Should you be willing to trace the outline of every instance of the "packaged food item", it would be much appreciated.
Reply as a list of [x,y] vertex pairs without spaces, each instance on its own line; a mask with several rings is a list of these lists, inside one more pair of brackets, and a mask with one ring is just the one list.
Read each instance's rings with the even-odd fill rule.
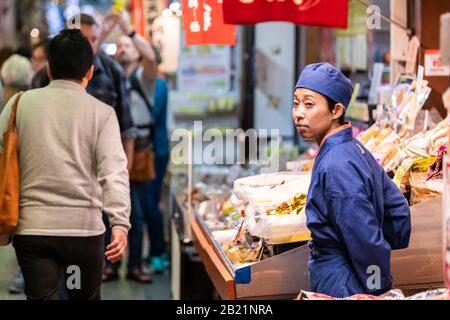
[[446,153],[447,145],[444,145],[439,148],[436,160],[430,167],[428,171],[428,175],[427,180],[438,179],[443,179],[443,161],[445,153]]
[[306,219],[305,208],[298,214],[295,209],[291,214],[279,215],[257,215],[257,210],[251,206],[248,206],[246,210],[245,221],[248,232],[253,236],[269,240],[279,238],[286,238],[298,236],[304,237],[304,235],[310,235],[309,231],[306,226]]
[[420,159],[414,160],[414,161],[411,167],[411,171],[417,173],[427,173],[430,167],[435,163],[436,159],[436,157],[432,156],[433,157],[428,157]]
[[317,293],[305,291],[302,290],[298,296],[297,296],[296,300],[401,300],[405,298],[401,290],[397,289],[393,289],[382,295],[378,296],[367,294],[358,294],[343,298],[337,298],[324,294]]
[[449,290],[444,288],[439,289],[429,290],[409,297],[405,297],[402,291],[398,289],[394,289],[389,291],[382,295],[378,296],[371,295],[367,294],[358,294],[343,298],[336,298],[323,294],[305,291],[301,291],[295,300],[449,300]]
[[447,289],[434,289],[436,290],[431,290],[427,291],[405,298],[405,300],[449,300],[449,290]]
[[298,193],[291,199],[281,204],[274,209],[268,210],[267,214],[270,215],[282,215],[291,214],[294,210],[297,214],[303,210],[303,209],[306,205],[307,196],[304,194]]
[[289,172],[277,172],[279,173],[264,174],[238,179],[233,183],[233,195],[247,205],[249,205],[256,209],[259,214],[266,214],[270,210],[275,209],[283,203],[295,197],[296,194],[307,194],[311,178],[311,173]]
[[228,242],[232,242],[236,237],[238,231],[234,229],[227,229],[225,230],[217,230],[212,232],[212,235],[215,240],[221,245]]
[[440,183],[429,184],[427,181],[428,173],[426,172],[411,172],[410,177],[411,193],[410,204],[411,206],[418,203],[433,199],[442,195],[443,181]]
[[225,201],[222,206],[221,211],[223,215],[228,215],[233,212],[237,210],[237,208],[233,206],[233,204],[229,201]]
[[250,264],[258,261],[261,259],[261,255],[263,248],[261,240],[250,245],[245,242],[238,244],[234,244],[231,242],[225,243],[227,244],[222,245],[222,250],[224,251],[228,258],[236,269],[244,264]]
[[414,162],[412,159],[407,159],[403,161],[401,165],[396,172],[394,176],[393,181],[402,191],[406,191],[407,190],[402,190],[401,186],[406,189],[407,184],[409,187],[409,181],[410,169]]

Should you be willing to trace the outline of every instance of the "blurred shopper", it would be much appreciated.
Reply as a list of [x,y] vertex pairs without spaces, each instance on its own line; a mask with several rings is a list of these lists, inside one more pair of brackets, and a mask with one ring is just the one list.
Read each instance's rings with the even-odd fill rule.
[[8,58],[1,67],[0,74],[4,87],[3,90],[3,98],[4,104],[14,95],[18,92],[25,90],[27,90],[33,73],[32,67],[30,61],[26,58],[16,54],[14,54]]
[[[153,239],[154,245],[150,246],[145,261],[145,265],[150,265],[154,273],[162,273],[169,263],[168,255],[164,239],[163,224],[162,214],[160,208],[161,193],[169,159],[170,142],[169,141],[167,126],[168,97],[169,91],[168,84],[163,73],[158,69],[158,75],[155,83],[152,113],[153,119],[153,128],[152,138],[155,156],[155,178],[151,183],[151,189],[148,193],[154,198],[150,204],[151,208],[146,213],[145,218],[149,237]],[[155,53],[158,66],[161,64],[162,60],[160,53],[156,46],[152,45]],[[152,34],[150,33],[149,41],[152,42]]]
[[[131,112],[134,122],[140,131],[135,143],[135,153],[130,185],[132,206],[131,217],[132,227],[129,234],[129,254],[127,278],[143,283],[151,282],[151,276],[142,270],[143,234],[146,214],[150,209],[153,196],[150,190],[152,176],[142,177],[139,182],[135,180],[133,172],[136,166],[149,168],[154,165],[154,159],[149,156],[141,156],[147,154],[153,146],[152,137],[153,106],[152,102],[157,71],[156,57],[152,47],[143,37],[136,33],[123,17],[115,14],[109,14],[105,19],[102,37],[105,38],[117,24],[125,35],[120,37],[117,44],[116,58],[123,68],[128,80],[127,87],[129,91]],[[105,281],[116,278],[120,264],[108,264],[103,275]],[[158,245],[159,238],[151,239],[151,245]]]
[[32,54],[31,59],[32,65],[34,72],[36,72],[46,66],[48,61],[48,49],[49,41],[50,40],[46,39],[36,44],[32,47]]
[[[123,150],[117,118],[113,109],[87,93],[85,89],[94,72],[94,53],[88,41],[79,30],[64,30],[51,41],[49,49],[49,75],[52,80],[49,86],[24,93],[20,99],[17,115],[17,125],[20,137],[19,150],[20,180],[20,212],[18,228],[14,236],[13,243],[19,264],[25,278],[25,293],[28,299],[58,299],[58,286],[62,273],[67,278],[73,274],[72,285],[67,291],[70,299],[99,299],[104,255],[114,263],[124,256],[127,245],[127,233],[130,227],[129,219],[130,205],[127,159]],[[112,228],[112,241],[104,254],[103,234],[105,229],[102,219],[102,209],[108,214]],[[0,117],[0,133],[5,131],[16,95],[9,101]],[[0,148],[3,144],[3,134],[0,134]]]
[[155,157],[155,171],[156,175],[155,180],[151,181],[149,189],[144,192],[152,198],[148,203],[150,207],[145,212],[145,218],[148,232],[151,244],[147,260],[151,265],[152,270],[156,273],[162,273],[168,260],[164,235],[163,221],[162,214],[159,207],[163,182],[166,173],[169,157],[169,141],[167,127],[167,117],[168,95],[169,90],[166,79],[161,78],[157,78],[155,82],[153,112],[153,142]]
[[[158,51],[151,45],[145,50],[145,39],[138,35],[119,17],[118,21],[124,33],[129,34],[128,38],[124,36],[119,39],[116,57],[129,75],[130,95],[137,98],[141,97],[141,107],[143,106],[142,102],[146,102],[151,118],[150,143],[154,151],[155,179],[144,184],[139,182],[133,183],[136,200],[137,210],[142,212],[145,219],[150,240],[149,260],[151,261],[152,270],[156,273],[162,273],[165,267],[166,253],[162,215],[159,208],[161,189],[167,166],[169,154],[169,141],[167,131],[167,113],[168,91],[167,82],[162,78],[156,78],[157,72],[157,66],[162,62]],[[133,106],[136,116],[136,122],[140,118],[138,108],[139,104],[138,100]],[[152,62],[148,56],[151,48],[153,51],[154,57]],[[146,67],[150,70],[146,75]],[[143,122],[144,127],[149,125]],[[140,53],[137,57],[135,52]],[[144,66],[139,65],[140,61]],[[156,70],[154,64],[156,60]]]
[[5,47],[0,49],[0,69],[5,61],[16,52],[11,48],[9,47]]
[[[47,65],[48,59],[47,61],[48,51],[49,39],[46,39],[38,43],[33,46],[31,52],[31,63],[33,71],[36,72],[43,68]],[[19,268],[18,269],[9,288],[9,292],[13,294],[18,294],[24,292],[24,281],[23,276]]]
[[31,61],[32,54],[31,53],[31,49],[30,47],[26,45],[22,45],[16,49],[15,54],[17,54],[23,57],[24,57],[30,61]]

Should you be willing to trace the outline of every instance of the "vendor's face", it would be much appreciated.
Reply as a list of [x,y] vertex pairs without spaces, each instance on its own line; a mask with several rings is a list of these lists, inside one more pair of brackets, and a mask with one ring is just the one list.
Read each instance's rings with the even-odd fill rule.
[[333,114],[329,111],[327,99],[322,95],[314,91],[304,88],[295,89],[292,115],[296,128],[301,137],[307,140],[315,140],[321,141],[322,139],[332,127],[333,123]]

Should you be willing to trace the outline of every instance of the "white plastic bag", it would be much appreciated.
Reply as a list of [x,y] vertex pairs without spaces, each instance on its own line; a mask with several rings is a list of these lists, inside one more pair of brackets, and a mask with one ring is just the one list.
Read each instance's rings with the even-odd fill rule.
[[233,189],[233,193],[237,199],[238,199],[262,212],[267,212],[267,210],[274,209],[282,203],[291,199],[298,193],[307,194],[311,178],[311,173],[280,172],[279,173],[267,174],[263,174],[255,176],[238,179],[234,182]]
[[252,206],[248,205],[246,209],[245,214],[245,219],[246,227],[249,233],[254,236],[265,239],[271,239],[288,237],[306,233],[310,232],[309,231],[306,226],[306,217],[304,209],[298,215],[295,209],[291,214],[285,215],[272,215],[258,214],[257,210]]

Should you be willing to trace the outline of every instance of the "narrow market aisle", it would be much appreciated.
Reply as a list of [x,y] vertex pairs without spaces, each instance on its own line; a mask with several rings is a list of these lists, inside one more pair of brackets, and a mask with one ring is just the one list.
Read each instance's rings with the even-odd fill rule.
[[[117,281],[108,282],[103,284],[102,289],[102,300],[167,300],[171,299],[171,290],[169,270],[165,270],[164,274],[152,274],[153,283],[147,284],[142,284],[132,281],[126,279],[126,268],[122,267],[120,271],[120,279]],[[126,264],[123,263],[122,266]]]
[[10,294],[8,289],[11,284],[18,267],[14,250],[11,245],[6,247],[0,247],[0,300],[24,300],[25,296],[22,294]]
[[[170,286],[170,277],[168,268],[163,275],[153,275],[153,282],[150,284],[140,284],[133,281],[128,281],[125,277],[125,271],[122,267],[120,271],[121,276],[120,280],[107,283],[104,283],[102,287],[102,300],[148,300],[152,299],[165,300],[171,299]],[[0,247],[0,300],[24,300],[25,296],[22,294],[10,294],[8,290],[17,268],[17,264],[13,246]]]

